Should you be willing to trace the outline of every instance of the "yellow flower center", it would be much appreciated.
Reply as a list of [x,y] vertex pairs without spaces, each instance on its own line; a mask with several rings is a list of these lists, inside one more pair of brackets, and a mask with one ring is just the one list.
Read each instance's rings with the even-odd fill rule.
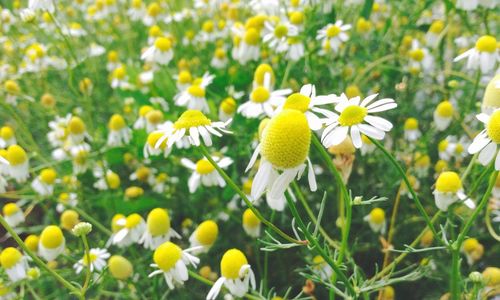
[[148,105],[143,105],[145,106],[141,106],[139,110],[139,114],[141,117],[145,117],[147,113],[153,110],[153,107],[152,107]]
[[303,13],[301,12],[295,11],[297,12],[292,12],[290,15],[290,22],[295,25],[299,25],[303,23],[305,18]]
[[12,268],[14,266],[21,260],[22,256],[21,252],[15,248],[11,247],[8,247],[3,250],[0,255],[0,262],[3,268],[8,269]]
[[109,129],[114,131],[118,131],[126,127],[126,124],[124,119],[121,115],[117,114],[114,114],[110,119],[108,125]]
[[106,173],[106,181],[110,189],[117,189],[120,185],[120,179],[119,175],[111,171],[110,171]]
[[436,34],[442,33],[441,32],[444,28],[445,23],[441,20],[437,20],[433,22],[429,29],[429,32]]
[[288,32],[288,28],[287,26],[283,24],[280,24],[276,26],[274,30],[274,34],[277,38],[281,38],[287,36]]
[[451,117],[453,114],[453,105],[448,101],[441,101],[443,102],[439,103],[436,109],[436,112],[439,116],[447,118]]
[[55,170],[51,168],[47,168],[47,169],[42,170],[40,174],[40,180],[46,184],[52,185],[55,181],[57,176],[57,174]]
[[155,44],[155,48],[160,49],[158,50],[163,51],[165,52],[171,49],[172,45],[170,39],[164,37],[160,37],[156,39]]
[[497,47],[497,42],[495,37],[489,35],[485,35],[485,36],[480,37],[477,41],[475,46],[478,51],[483,52],[493,53],[496,51]]
[[84,123],[82,119],[76,116],[75,116],[71,118],[68,125],[69,132],[73,134],[81,134],[85,132],[86,128]]
[[415,50],[411,50],[409,53],[410,58],[414,60],[419,62],[422,61],[425,55],[424,51],[421,49],[413,49]]
[[214,30],[214,22],[210,20],[208,20],[204,22],[202,26],[202,30],[208,33],[212,33]]
[[95,261],[97,258],[97,256],[93,253],[89,253],[88,257],[85,253],[82,260],[84,265],[87,266],[91,263]]
[[247,258],[240,250],[236,249],[229,249],[223,256],[220,264],[221,272],[222,276],[228,279],[236,279],[240,278],[239,272],[242,266],[248,264]]
[[357,31],[363,33],[368,32],[371,28],[371,22],[366,20],[366,19],[362,17],[358,19],[356,26]]
[[259,86],[253,90],[250,96],[251,100],[254,102],[258,103],[262,103],[266,102],[269,98],[270,97],[270,93],[269,90],[262,86]]
[[147,167],[142,166],[137,169],[135,173],[139,181],[147,181],[151,173],[150,169]]
[[183,128],[188,129],[192,127],[205,126],[210,125],[211,123],[210,119],[207,118],[201,111],[195,110],[188,110],[184,112],[174,124],[174,128],[177,129],[181,129]]
[[498,144],[500,143],[500,110],[497,110],[492,114],[486,127],[488,137],[494,142]]
[[64,241],[64,238],[61,230],[58,226],[52,225],[45,227],[40,236],[40,241],[41,243],[45,248],[52,249],[59,247]]
[[221,110],[226,114],[230,115],[234,113],[236,109],[236,101],[231,97],[227,97],[229,98],[224,99],[221,104],[220,107]]
[[15,214],[20,211],[19,205],[18,207],[16,203],[7,203],[7,204],[3,206],[3,215],[6,216],[11,216]]
[[27,237],[26,238],[24,242],[29,249],[35,252],[37,251],[38,247],[39,239],[37,235],[32,234]]
[[339,124],[342,126],[349,126],[356,125],[362,122],[364,122],[363,121],[367,114],[367,108],[355,105],[352,105],[345,108],[340,115],[338,119]]
[[178,76],[178,82],[182,84],[186,84],[191,82],[192,80],[191,72],[183,70],[185,71],[181,71]]
[[337,36],[341,31],[340,27],[339,27],[335,25],[332,25],[328,27],[326,31],[326,35],[328,38],[332,38]]
[[447,148],[449,144],[448,140],[441,140],[443,141],[439,142],[438,146],[438,150],[439,152],[443,152],[446,151]]
[[134,228],[139,225],[142,222],[142,218],[139,214],[135,213],[130,215],[126,218],[125,228],[130,229]]
[[72,210],[67,210],[62,213],[60,218],[61,224],[62,227],[67,230],[71,230],[79,221],[79,215],[76,211]]
[[10,139],[14,136],[14,132],[12,128],[8,126],[5,126],[0,129],[0,137],[5,140],[9,140]]
[[500,107],[500,88],[496,88],[496,83],[500,81],[500,73],[496,75],[495,75],[488,84],[487,86],[484,94],[482,106],[488,108],[493,108],[495,109]]
[[148,214],[147,221],[148,230],[153,237],[166,234],[170,229],[170,219],[168,214],[166,210],[161,208],[155,208]]
[[490,287],[494,287],[499,285],[500,283],[500,268],[494,267],[487,267],[482,273],[484,280],[485,284]]
[[158,16],[161,10],[160,5],[158,3],[154,2],[148,6],[147,11],[148,15],[154,17]]
[[455,153],[460,154],[464,151],[464,148],[462,144],[457,144],[455,148]]
[[463,250],[467,253],[469,253],[473,251],[478,247],[479,243],[480,242],[476,239],[474,238],[467,238],[463,243]]
[[204,98],[205,96],[205,89],[199,85],[191,85],[187,90],[188,93],[193,96],[199,98]]
[[116,255],[114,255],[109,258],[108,263],[108,267],[113,277],[120,280],[124,280],[128,278],[132,275],[133,271],[133,267],[131,263],[127,259],[122,256]]
[[253,182],[253,180],[251,179],[246,180],[243,184],[243,191],[245,194],[249,194],[251,193],[251,189]]
[[350,85],[346,88],[345,93],[348,98],[353,98],[359,96],[361,96],[361,92],[358,86],[356,85]]
[[283,109],[293,109],[298,110],[304,113],[308,110],[311,99],[307,96],[303,95],[299,93],[294,93],[287,98],[283,107]]
[[244,39],[245,43],[249,45],[257,45],[258,43],[260,38],[259,33],[256,28],[250,28],[245,32]]
[[154,253],[153,260],[157,264],[159,268],[165,272],[167,272],[174,267],[177,262],[182,256],[182,251],[180,247],[175,244],[171,242],[166,242],[157,248]]
[[196,238],[201,245],[208,246],[212,245],[215,241],[218,235],[218,227],[216,223],[214,221],[210,220],[206,220],[200,224],[196,230]]
[[210,173],[214,171],[215,169],[211,163],[206,159],[205,158],[197,161],[196,166],[196,172],[202,175],[205,175]]
[[257,217],[252,211],[252,210],[248,208],[244,211],[243,215],[242,220],[243,218],[243,224],[251,228],[255,228],[260,225],[261,221]]
[[404,129],[407,130],[414,130],[418,129],[418,120],[414,118],[409,118],[405,121],[404,125]]
[[[152,148],[154,148],[157,142],[163,135],[163,133],[158,131],[157,131],[149,134],[147,140],[148,145]],[[168,139],[166,139],[159,145],[159,149],[165,149],[167,142]]]
[[113,71],[113,77],[117,79],[124,79],[126,75],[126,71],[124,67],[122,66],[118,67]]
[[266,126],[262,135],[261,154],[276,167],[284,169],[293,168],[302,164],[306,159],[310,148],[311,134],[307,120],[304,114],[296,110],[284,110],[268,122],[270,123]]
[[268,64],[260,64],[257,68],[254,74],[254,81],[257,85],[261,86],[264,85],[264,80],[266,72],[267,73],[269,73],[271,78],[271,86],[274,85],[275,80],[275,76],[271,66]]
[[226,53],[224,49],[222,48],[217,48],[215,52],[214,56],[219,59],[224,59],[226,57]]
[[163,121],[163,114],[161,111],[157,110],[152,110],[146,114],[146,118],[150,124],[158,124]]
[[457,173],[449,171],[447,171],[440,174],[436,182],[436,190],[443,193],[455,193],[462,188],[462,183]]
[[6,159],[8,160],[11,165],[19,165],[25,163],[28,158],[26,153],[24,149],[21,147],[17,145],[11,145],[7,150],[7,155]]
[[379,208],[373,208],[370,213],[370,217],[369,217],[371,222],[377,224],[381,224],[384,222],[385,218],[385,213],[383,209]]
[[4,84],[4,87],[7,92],[11,94],[16,94],[20,92],[20,88],[16,81],[11,80],[7,80]]
[[125,218],[126,217],[122,214],[115,214],[112,219],[111,223],[112,231],[115,232],[116,232],[123,228],[125,226],[117,224],[118,221]]

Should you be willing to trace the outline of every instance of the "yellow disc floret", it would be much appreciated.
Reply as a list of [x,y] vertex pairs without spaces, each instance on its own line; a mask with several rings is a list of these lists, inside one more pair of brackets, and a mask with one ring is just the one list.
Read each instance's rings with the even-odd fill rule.
[[165,52],[170,50],[172,46],[171,40],[165,37],[160,37],[155,40],[155,48],[159,49],[161,51]]
[[6,216],[11,216],[19,212],[20,210],[19,206],[15,203],[8,203],[4,205],[2,211],[3,209],[3,215]]
[[340,27],[335,25],[331,25],[327,28],[326,32],[326,36],[329,38],[332,38],[337,36],[341,31]]
[[191,95],[198,98],[204,98],[206,93],[205,89],[201,86],[197,84],[195,84],[188,87],[187,92]]
[[450,101],[445,100],[438,104],[436,111],[437,115],[441,117],[448,118],[452,116],[454,111],[453,108],[453,106]]
[[0,262],[3,268],[8,269],[12,268],[13,267],[21,261],[22,257],[22,253],[18,250],[15,248],[11,247],[7,247],[1,252],[0,257]]
[[40,173],[39,177],[42,182],[46,184],[51,185],[55,182],[57,175],[56,171],[52,168],[47,168],[43,170]]
[[32,251],[36,252],[38,249],[39,238],[37,235],[31,234],[32,235],[27,236],[24,242],[28,248]]
[[122,256],[116,255],[114,255],[109,258],[108,263],[108,267],[110,272],[113,277],[120,280],[124,280],[130,277],[133,273],[133,267],[129,260],[128,260]]
[[220,264],[221,272],[222,276],[228,279],[236,279],[240,278],[240,271],[241,267],[248,264],[247,258],[240,250],[236,249],[229,249],[223,256]]
[[14,130],[9,126],[3,126],[0,130],[0,138],[4,139],[5,140],[9,140],[14,137]]
[[148,214],[147,221],[147,227],[149,232],[153,237],[166,234],[170,229],[170,218],[167,211],[162,208],[155,208]]
[[252,92],[250,96],[250,99],[254,102],[259,103],[263,103],[269,100],[270,94],[269,90],[266,88],[262,86],[257,86]]
[[61,230],[58,226],[52,225],[45,227],[40,236],[40,242],[45,248],[52,249],[59,247],[64,241],[64,237]]
[[490,118],[486,127],[488,137],[494,142],[498,144],[500,143],[500,110],[496,110],[490,117]]
[[157,264],[160,269],[167,272],[174,267],[177,262],[181,259],[182,255],[182,251],[180,247],[175,244],[171,242],[166,242],[158,247],[155,251],[153,257],[155,264]]
[[72,230],[75,225],[79,223],[79,215],[76,211],[72,210],[66,210],[61,214],[60,218],[61,226],[62,227],[67,230]]
[[407,130],[414,130],[418,129],[418,120],[414,118],[409,118],[405,121],[404,125],[404,129]]
[[126,127],[126,124],[124,118],[119,114],[114,114],[110,119],[108,125],[109,130],[118,131]]
[[139,214],[135,213],[132,214],[126,217],[125,228],[130,229],[134,228],[140,224],[143,220],[141,216]]
[[26,162],[28,158],[26,153],[24,149],[21,147],[17,145],[11,145],[7,150],[7,155],[6,159],[8,160],[11,165],[18,165],[22,164]]
[[207,118],[201,111],[197,110],[188,110],[184,112],[174,124],[174,128],[177,129],[188,129],[192,127],[194,127],[210,125],[211,123],[210,119]]
[[342,126],[351,126],[356,125],[362,123],[367,114],[367,108],[355,105],[352,105],[345,108],[340,115],[338,119],[339,124]]
[[234,114],[234,113],[236,110],[236,102],[232,97],[228,97],[223,100],[220,105],[220,108],[225,114],[230,115]]
[[244,225],[250,227],[250,228],[254,228],[260,225],[261,222],[259,218],[255,215],[251,209],[248,208],[244,211],[242,219]]
[[260,38],[259,33],[256,28],[249,28],[245,33],[244,38],[243,38],[246,44],[251,45],[257,45],[258,43]]
[[384,222],[385,218],[385,212],[383,209],[379,208],[375,208],[371,210],[370,215],[370,221],[373,223],[377,224],[381,224]]
[[299,93],[295,93],[289,96],[288,96],[283,107],[283,109],[293,109],[298,110],[304,113],[308,110],[311,99],[309,97]]
[[199,160],[198,160],[196,164],[196,172],[202,175],[205,175],[210,173],[214,171],[215,170],[214,166],[206,159],[204,158]]
[[68,126],[69,132],[73,134],[82,134],[85,132],[86,128],[84,123],[82,119],[77,116],[73,116],[70,120]]
[[197,227],[195,235],[197,240],[201,245],[208,246],[212,245],[215,241],[217,237],[219,232],[217,223],[216,223],[212,220],[207,220],[203,222]]
[[438,192],[447,193],[455,193],[462,188],[462,183],[458,174],[454,172],[450,171],[447,171],[440,174],[436,182],[436,189]]
[[268,73],[271,78],[271,86],[274,85],[275,79],[275,77],[274,72],[272,68],[269,64],[260,64],[255,71],[254,76],[254,83],[260,86],[264,85],[264,81],[265,75],[266,74]]
[[496,51],[497,47],[497,42],[495,37],[488,35],[484,35],[478,39],[475,46],[478,51],[483,52],[493,53]]

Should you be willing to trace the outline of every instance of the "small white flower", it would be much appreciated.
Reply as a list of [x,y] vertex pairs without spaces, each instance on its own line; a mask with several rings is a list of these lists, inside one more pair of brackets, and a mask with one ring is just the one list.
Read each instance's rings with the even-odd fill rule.
[[[189,190],[192,194],[197,190],[200,185],[207,186],[207,187],[216,186],[225,187],[226,183],[224,180],[212,164],[205,158],[199,160],[195,163],[186,158],[182,158],[181,163],[186,167],[192,170],[193,172],[188,181]],[[219,167],[224,169],[233,163],[232,159],[228,157],[212,157]]]
[[106,261],[110,256],[109,252],[103,248],[92,248],[89,252],[88,257],[84,254],[82,259],[75,263],[73,267],[76,273],[78,274],[86,268],[90,267],[91,272],[99,272],[103,270],[107,265]]

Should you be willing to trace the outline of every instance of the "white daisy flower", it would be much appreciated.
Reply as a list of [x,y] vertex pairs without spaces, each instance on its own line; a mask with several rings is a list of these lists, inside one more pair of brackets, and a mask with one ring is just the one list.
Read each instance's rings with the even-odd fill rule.
[[449,126],[453,119],[454,108],[453,107],[452,103],[449,101],[445,100],[438,104],[433,114],[434,124],[435,122],[436,128],[440,131],[446,130],[445,129]]
[[289,48],[288,39],[292,37],[296,37],[299,31],[297,27],[287,22],[276,22],[266,21],[264,24],[264,29],[263,42],[267,43],[271,49],[273,49],[278,53],[286,52]]
[[434,67],[434,59],[430,52],[427,48],[421,47],[420,46],[417,40],[412,40],[412,48],[408,52],[409,60],[409,64],[408,68],[411,73],[417,74],[421,71],[428,73],[432,71]]
[[164,243],[170,241],[171,238],[176,238],[180,239],[181,237],[176,231],[171,228],[171,223],[168,211],[162,208],[156,208],[151,210],[147,217],[147,228],[142,236],[139,241],[146,249],[154,250]]
[[312,263],[312,270],[316,273],[324,280],[330,280],[333,274],[333,270],[329,264],[324,260],[324,258],[319,255],[317,255],[313,258]]
[[349,24],[343,24],[343,20],[337,20],[335,24],[329,24],[324,27],[320,30],[318,32],[316,39],[321,41],[323,45],[329,44],[329,48],[335,52],[338,52],[342,44],[347,41],[349,37],[346,32],[353,27]]
[[58,199],[58,203],[56,207],[56,211],[60,213],[62,213],[66,208],[67,206],[68,208],[75,207],[78,203],[78,198],[76,193],[66,193],[64,192],[59,195]]
[[386,230],[386,225],[385,212],[383,209],[379,208],[375,208],[370,211],[370,213],[363,218],[369,225],[373,232],[378,233],[380,232],[380,234],[384,235]]
[[109,133],[108,132],[107,146],[121,146],[129,144],[132,137],[132,130],[128,127],[123,117],[118,114],[114,114],[110,119],[108,123]]
[[156,63],[162,65],[166,65],[172,60],[173,56],[172,43],[170,39],[165,37],[160,37],[155,40],[154,44],[150,47],[141,55],[141,59],[149,62]]
[[4,218],[8,225],[12,226],[10,227],[15,227],[26,220],[23,212],[21,208],[15,203],[8,203],[3,206],[2,210]]
[[190,247],[198,249],[199,250],[193,251],[195,254],[200,253],[205,253],[209,251],[209,250],[215,242],[217,238],[219,231],[217,223],[212,220],[206,220],[200,224],[190,236],[189,239],[190,243]]
[[462,187],[462,183],[460,178],[457,173],[449,171],[445,171],[440,174],[436,181],[435,185],[435,189],[433,192],[435,199],[435,203],[438,208],[442,211],[447,211],[449,206],[458,201],[463,201],[465,205],[472,209],[475,208],[475,203],[465,195]]
[[486,35],[479,38],[476,42],[475,47],[466,51],[455,58],[454,62],[467,58],[467,69],[475,70],[480,69],[482,73],[488,73],[495,69],[497,63],[500,59],[500,57],[498,53],[497,42],[495,37],[488,35]]
[[474,139],[471,145],[469,146],[468,151],[471,155],[479,152],[478,161],[485,166],[495,159],[495,170],[500,170],[500,156],[498,153],[498,145],[500,142],[500,109],[497,109],[490,115],[483,113],[479,114],[476,116],[478,120],[485,124],[485,129],[478,134]]
[[9,126],[2,126],[4,127],[0,128],[0,148],[5,148],[11,145],[13,145],[17,143],[16,136],[15,138],[14,130]]
[[50,225],[45,228],[42,232],[40,236],[38,247],[39,255],[47,261],[51,261],[55,260],[58,256],[64,252],[66,244],[65,243],[65,239],[61,230],[58,226]]
[[[194,172],[190,177],[188,181],[189,190],[192,194],[197,190],[200,185],[208,187],[214,186],[225,187],[226,183],[224,180],[212,164],[205,158],[203,158],[194,163],[188,159],[182,158],[180,163]],[[217,164],[220,168],[224,169],[233,163],[232,159],[228,157],[219,157],[216,156],[212,157]]]
[[247,208],[244,212],[242,218],[242,224],[243,228],[248,235],[252,237],[257,238],[260,236],[261,230],[261,222],[253,212],[251,209]]
[[416,141],[420,138],[421,134],[421,132],[418,127],[419,124],[417,119],[415,118],[407,118],[404,124],[404,137],[407,141],[411,142],[415,142]]
[[12,282],[16,282],[28,277],[27,276],[27,271],[29,267],[28,264],[28,258],[22,255],[20,251],[15,248],[11,247],[6,247],[0,254],[0,261],[1,265],[7,274],[7,275]]
[[349,133],[355,147],[359,148],[363,145],[361,135],[362,134],[377,140],[382,140],[387,132],[391,130],[393,126],[390,122],[380,117],[369,115],[373,113],[389,110],[398,106],[393,99],[385,98],[371,103],[379,94],[374,94],[367,97],[361,101],[359,96],[349,99],[344,93],[338,98],[339,102],[334,108],[340,115],[335,114],[326,120],[326,127],[322,134],[322,143],[327,148],[342,143]]
[[255,28],[251,27],[246,30],[243,35],[243,38],[241,39],[237,48],[237,53],[235,58],[243,65],[250,61],[257,61],[260,57],[260,36],[259,31]]
[[18,145],[12,145],[7,148],[6,158],[8,161],[9,175],[13,178],[19,183],[23,183],[28,179],[29,175],[29,159],[24,149]]
[[174,96],[175,105],[187,107],[188,109],[199,110],[206,113],[209,112],[209,107],[206,98],[206,87],[212,82],[215,77],[214,75],[210,75],[207,71],[201,79],[196,80],[187,88]]
[[91,272],[100,272],[105,268],[107,264],[106,260],[110,257],[110,253],[106,249],[102,248],[91,248],[88,255],[84,254],[82,259],[81,259],[76,263],[73,266],[77,275],[83,270],[89,267]]
[[143,218],[137,213],[133,213],[125,218],[121,218],[116,220],[116,224],[123,227],[115,233],[112,242],[113,244],[118,245],[122,247],[132,245],[130,244],[136,243],[140,240],[147,228],[147,225]]
[[57,175],[56,171],[51,168],[47,168],[42,170],[38,176],[34,179],[31,185],[32,187],[39,195],[44,196],[48,196],[53,194],[54,184],[56,183]]

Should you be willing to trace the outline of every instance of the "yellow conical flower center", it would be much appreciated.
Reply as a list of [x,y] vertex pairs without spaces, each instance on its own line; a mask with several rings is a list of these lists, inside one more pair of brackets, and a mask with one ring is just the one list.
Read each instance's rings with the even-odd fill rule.
[[158,15],[159,15],[161,9],[158,3],[154,2],[150,4],[147,9],[147,13],[149,16],[156,17]]
[[22,255],[20,251],[15,248],[11,247],[8,247],[3,250],[0,255],[0,262],[3,268],[8,269],[12,268],[14,266],[18,263],[19,263],[22,257]]
[[246,180],[243,184],[243,192],[246,194],[250,194],[251,192],[251,188],[253,181],[252,179],[250,179]]
[[58,247],[63,243],[64,239],[61,229],[58,226],[52,225],[45,227],[40,236],[40,242],[44,247],[49,249],[53,249]]
[[17,145],[11,145],[7,150],[7,155],[6,159],[8,160],[11,165],[19,165],[25,163],[28,158],[26,153],[24,149],[21,147]]
[[202,25],[202,30],[208,33],[212,33],[214,30],[214,22],[210,20],[205,21]]
[[181,259],[182,255],[182,251],[180,247],[175,244],[171,242],[166,242],[157,248],[154,253],[153,260],[157,264],[159,268],[165,272],[167,272],[174,267],[177,262]]
[[443,171],[448,168],[448,165],[446,161],[442,160],[438,160],[435,165],[434,168],[437,174]]
[[226,114],[230,115],[234,113],[236,109],[236,101],[231,97],[227,97],[229,98],[224,99],[221,104],[220,107],[221,110]]
[[464,148],[462,144],[458,143],[457,145],[456,143],[455,152],[455,153],[460,154],[464,151]]
[[84,254],[83,258],[82,260],[84,265],[87,266],[95,261],[97,258],[96,254],[92,253],[88,253],[90,254],[88,256]]
[[139,116],[144,117],[146,116],[146,114],[153,110],[153,107],[152,107],[148,105],[143,105],[145,106],[141,106],[139,110]]
[[488,137],[494,142],[498,144],[500,143],[500,110],[496,110],[490,117],[489,121],[486,127]]
[[226,53],[224,49],[222,48],[217,48],[215,52],[214,56],[219,59],[224,59],[226,57]]
[[269,100],[270,94],[269,90],[262,86],[259,86],[253,90],[250,96],[251,100],[254,102],[259,103],[263,103]]
[[124,119],[121,115],[117,114],[114,114],[110,119],[108,125],[109,129],[114,131],[118,131],[126,127],[126,124]]
[[361,96],[361,92],[358,86],[356,85],[350,85],[346,88],[345,93],[348,98],[353,98],[359,96]]
[[8,126],[5,126],[0,129],[0,138],[5,139],[3,140],[8,140],[12,138],[14,136],[14,132],[12,128]]
[[121,256],[117,255],[114,255],[109,258],[108,262],[108,266],[109,270],[113,277],[120,280],[124,280],[128,278],[132,275],[133,271],[133,267],[131,263],[125,258]]
[[479,243],[480,242],[476,239],[474,238],[467,238],[463,243],[463,250],[467,253],[469,253],[473,251],[478,247]]
[[20,88],[16,81],[11,80],[7,80],[4,84],[4,87],[7,92],[11,94],[16,94],[20,92]]
[[171,49],[172,45],[170,39],[164,37],[160,37],[156,39],[155,44],[155,48],[160,49],[158,50],[163,51],[165,52]]
[[247,208],[244,212],[243,215],[243,224],[251,228],[254,228],[260,225],[261,221],[257,217],[252,211],[252,210]]
[[493,108],[495,109],[500,107],[500,88],[496,87],[497,82],[500,82],[500,73],[494,76],[488,84],[485,91],[482,106],[488,108]]
[[422,61],[425,55],[424,51],[421,49],[413,49],[415,50],[411,50],[409,53],[410,58],[416,61]]
[[443,21],[439,20],[433,22],[429,29],[429,32],[436,34],[439,34],[444,29],[444,25],[445,25]]
[[40,180],[46,184],[52,185],[55,181],[57,176],[57,174],[55,170],[51,168],[49,168],[41,171],[40,176]]
[[325,263],[325,262],[324,258],[319,255],[315,255],[312,260],[313,266],[314,269],[319,270],[320,270]]
[[140,8],[142,5],[142,1],[140,0],[132,0],[131,6],[134,8]]
[[121,225],[117,224],[118,221],[123,219],[126,217],[122,214],[115,214],[112,219],[111,224],[112,230],[113,232],[117,232],[118,231],[124,227],[124,225]]
[[439,103],[436,109],[436,112],[439,116],[447,118],[451,117],[453,114],[453,105],[448,101],[441,101],[443,102]]
[[371,210],[370,215],[370,221],[373,223],[377,224],[381,224],[384,222],[385,218],[385,213],[383,209],[379,208],[375,208]]
[[275,80],[275,76],[271,66],[268,64],[262,64],[257,67],[257,68],[254,74],[254,81],[257,85],[261,86],[264,85],[264,80],[266,72],[267,74],[268,72],[271,78],[271,86],[274,85]]
[[81,134],[85,132],[85,125],[81,118],[75,116],[71,118],[70,122],[69,120],[68,128],[70,133],[75,134]]
[[163,119],[163,114],[161,111],[157,110],[152,110],[146,114],[146,118],[150,124],[159,124]]
[[18,207],[16,203],[7,203],[7,204],[3,206],[3,215],[6,216],[11,216],[15,214],[20,211],[19,205]]
[[277,38],[281,38],[286,36],[288,33],[288,28],[287,26],[283,24],[280,24],[276,26],[274,30],[274,34]]
[[79,215],[76,211],[72,210],[67,210],[62,213],[60,218],[61,224],[61,225],[64,229],[69,230],[73,229],[74,226],[79,223]]
[[120,179],[119,175],[111,171],[110,171],[106,173],[106,181],[110,189],[117,189],[120,185]]
[[244,39],[245,43],[249,45],[257,45],[259,41],[259,32],[254,28],[250,28],[245,32]]
[[339,27],[335,25],[332,25],[328,27],[326,31],[326,35],[328,38],[332,38],[337,36],[341,31],[340,27]]
[[443,141],[439,142],[438,146],[438,150],[439,152],[443,152],[446,151],[447,148],[449,144],[448,140],[441,140]]
[[367,114],[367,108],[355,105],[352,105],[345,108],[340,115],[338,119],[339,124],[342,126],[351,126],[356,125],[362,122],[364,122],[363,121]]
[[222,276],[228,279],[236,279],[240,278],[239,272],[242,266],[248,264],[247,258],[240,250],[236,249],[229,249],[223,256],[220,264],[221,272]]
[[35,252],[36,252],[38,248],[39,238],[39,237],[33,234],[32,234],[27,237],[26,238],[24,242],[29,249]]
[[201,223],[196,230],[196,234],[195,235],[198,242],[202,245],[208,246],[213,244],[215,241],[218,235],[218,228],[217,224],[213,221],[212,220],[208,220]]
[[199,85],[190,85],[192,86],[188,87],[187,92],[191,95],[198,98],[202,98],[205,97],[205,89]]
[[122,66],[118,67],[113,71],[113,77],[117,79],[124,79],[126,75],[126,71],[124,67]]
[[298,11],[296,12],[291,13],[290,18],[289,18],[291,23],[295,25],[299,25],[303,23],[305,18],[303,13]]
[[308,110],[311,99],[307,96],[303,95],[299,93],[294,93],[287,98],[283,107],[283,109],[293,109],[298,110],[304,113]]
[[155,208],[148,214],[147,221],[148,232],[149,231],[153,237],[166,234],[170,229],[170,219],[168,214],[166,210],[161,208]]
[[142,166],[137,169],[135,173],[139,181],[147,181],[151,173],[150,169],[147,167]]
[[462,183],[457,173],[449,171],[440,174],[436,182],[436,190],[443,193],[455,193],[462,188]]
[[[163,133],[158,131],[157,131],[149,134],[147,140],[148,145],[152,148],[154,148],[159,139],[163,136]],[[168,139],[165,139],[159,146],[160,149],[165,149],[167,142]]]
[[135,213],[130,215],[126,218],[126,220],[125,227],[128,229],[134,228],[140,224],[142,220],[142,218],[139,214]]
[[484,280],[485,284],[489,287],[494,287],[499,285],[500,283],[500,268],[494,267],[487,267],[482,273]]
[[404,129],[407,130],[414,130],[418,129],[418,120],[414,118],[409,118],[405,121],[404,125]]
[[264,130],[262,138],[261,149],[262,156],[278,168],[287,169],[296,167],[302,164],[306,160],[309,150],[311,138],[311,132],[306,118],[304,114],[296,110],[284,110],[272,119]]
[[363,33],[367,32],[370,30],[371,26],[371,22],[366,20],[365,18],[361,17],[362,18],[358,19],[356,26],[357,31]]
[[197,161],[196,166],[196,172],[202,175],[205,175],[211,173],[215,170],[214,166],[206,159],[205,158]]
[[430,165],[430,157],[427,155],[422,155],[415,158],[415,166],[420,167],[426,167]]
[[210,119],[207,118],[201,111],[195,110],[188,110],[184,112],[174,124],[174,128],[177,129],[181,129],[183,128],[188,129],[192,127],[205,126],[210,125],[211,123]]
[[478,51],[483,52],[493,53],[496,51],[497,47],[497,42],[494,36],[486,35],[481,37],[477,40],[477,41],[475,46]]
[[188,71],[181,71],[178,76],[178,82],[182,84],[186,84],[191,82],[192,81],[192,77],[190,72]]

